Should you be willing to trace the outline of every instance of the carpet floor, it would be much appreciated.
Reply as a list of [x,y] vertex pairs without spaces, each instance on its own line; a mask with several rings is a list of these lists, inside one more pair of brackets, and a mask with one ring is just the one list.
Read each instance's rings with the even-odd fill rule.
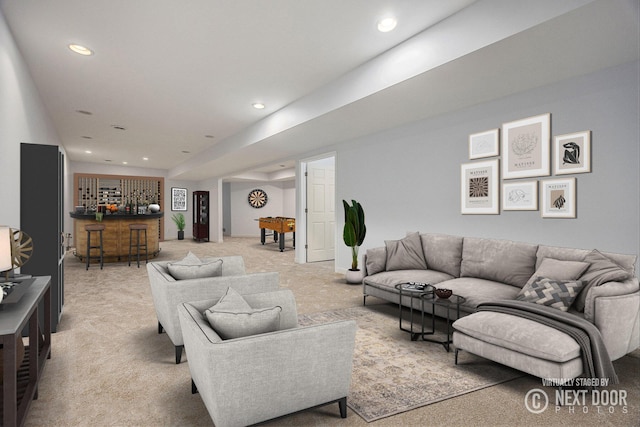
[[[173,347],[166,334],[159,334],[145,266],[129,266],[125,263],[106,264],[103,270],[94,265],[88,270],[69,252],[65,262],[65,298],[63,314],[57,331],[52,337],[52,358],[47,361],[39,387],[39,397],[31,405],[25,425],[30,426],[209,426],[212,422],[198,394],[192,394],[186,355],[180,365],[175,364]],[[543,387],[539,379],[528,375],[506,382],[390,416],[368,423],[349,408],[348,419],[341,419],[336,404],[305,411],[265,423],[270,426],[455,426],[469,424],[485,426],[596,425],[637,426],[640,414],[640,351],[636,351],[614,362],[622,383],[614,388],[627,392],[626,406],[594,405],[551,408],[537,415],[526,410],[525,397],[530,390]],[[334,262],[295,264],[292,249],[280,253],[275,244],[260,245],[259,238],[225,238],[225,243],[200,243],[174,240],[162,242],[159,260],[181,260],[189,250],[200,256],[243,255],[248,272],[279,271],[282,287],[291,289],[295,295],[299,313],[303,315],[362,307],[362,290],[360,286],[345,285],[343,276],[334,272]],[[395,306],[371,297],[367,301],[367,309],[391,313]],[[436,344],[417,342],[416,346],[423,346],[454,363],[452,355]],[[551,394],[554,389],[544,388]]]

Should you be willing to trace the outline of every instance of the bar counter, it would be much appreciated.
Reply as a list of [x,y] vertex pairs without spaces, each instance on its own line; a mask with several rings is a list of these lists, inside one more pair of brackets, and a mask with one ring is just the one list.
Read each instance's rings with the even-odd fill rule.
[[[129,252],[129,224],[147,224],[148,253],[149,259],[156,257],[160,251],[159,242],[159,229],[160,219],[164,216],[163,212],[140,214],[136,215],[119,213],[104,214],[101,222],[97,222],[95,213],[89,214],[70,212],[70,216],[74,219],[74,237],[76,250],[75,254],[83,263],[86,257],[87,235],[84,226],[91,224],[102,224],[106,227],[103,233],[103,240],[104,262],[112,262],[127,261]],[[99,244],[98,233],[93,232],[91,244],[95,245]],[[135,243],[137,235],[133,234],[133,242]],[[141,233],[141,240],[145,235]],[[131,250],[135,252],[135,247]]]

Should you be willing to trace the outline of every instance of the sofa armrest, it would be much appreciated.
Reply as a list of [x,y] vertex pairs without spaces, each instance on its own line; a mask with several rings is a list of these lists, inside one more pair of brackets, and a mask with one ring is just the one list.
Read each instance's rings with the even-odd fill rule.
[[185,302],[221,298],[226,292],[228,287],[232,287],[241,294],[247,294],[265,292],[279,289],[279,272],[254,273],[250,274],[233,276],[222,276],[196,279],[173,281],[172,282],[152,277],[152,269],[149,269],[150,273],[149,277],[154,305],[158,320],[175,346],[183,345],[182,335],[176,307],[180,304]]
[[349,391],[356,329],[356,321],[344,321],[278,331],[270,333],[211,343],[183,305],[179,309],[185,335],[185,346],[189,356],[188,364],[192,378],[213,420],[216,425],[248,425],[346,397]]
[[640,344],[640,294],[638,278],[633,278],[623,282],[609,282],[599,286],[590,288],[585,301],[585,318],[595,324],[601,333],[612,360],[615,360],[636,349]]

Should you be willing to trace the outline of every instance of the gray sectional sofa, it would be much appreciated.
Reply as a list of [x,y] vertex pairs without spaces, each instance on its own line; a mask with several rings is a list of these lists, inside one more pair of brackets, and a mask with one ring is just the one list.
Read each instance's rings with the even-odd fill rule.
[[[364,259],[363,293],[365,305],[370,295],[407,306],[413,303],[417,309],[418,300],[403,297],[401,302],[395,284],[410,282],[422,282],[449,289],[467,299],[461,306],[461,318],[454,323],[453,342],[454,346],[543,378],[574,378],[585,373],[584,361],[576,340],[564,333],[534,321],[502,313],[478,311],[478,307],[499,300],[522,300],[584,320],[598,328],[610,360],[616,360],[640,346],[640,292],[635,270],[637,256],[534,244],[504,240],[434,234],[409,233],[404,239],[385,242],[385,246],[367,250]],[[435,305],[435,315],[446,317],[445,308]],[[432,305],[424,305],[428,312]]]

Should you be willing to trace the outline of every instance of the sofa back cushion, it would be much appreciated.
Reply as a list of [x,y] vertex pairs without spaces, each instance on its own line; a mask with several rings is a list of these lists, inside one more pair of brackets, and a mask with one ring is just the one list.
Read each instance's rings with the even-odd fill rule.
[[443,234],[421,234],[420,237],[426,262],[429,269],[443,272],[455,277],[460,277],[460,272],[462,257],[463,237]]
[[[539,245],[537,253],[537,267],[541,263],[544,258],[552,258],[561,260],[582,261],[592,252],[592,250],[568,248],[555,246]],[[632,276],[635,275],[635,264],[638,256],[631,255],[599,251],[604,255],[625,270],[629,272]]]
[[522,288],[535,272],[537,245],[526,243],[504,240],[464,237],[463,242],[462,259],[460,277],[473,277],[495,281]]

